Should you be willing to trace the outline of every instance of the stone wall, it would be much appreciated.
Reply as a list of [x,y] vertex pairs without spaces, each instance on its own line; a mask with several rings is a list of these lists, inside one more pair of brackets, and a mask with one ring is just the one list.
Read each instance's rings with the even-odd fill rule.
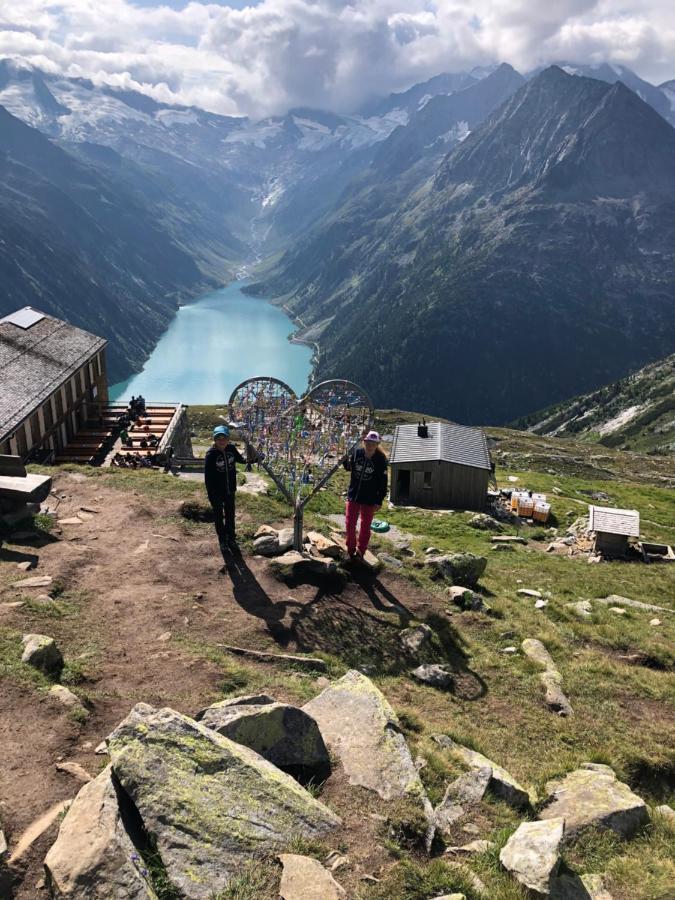
[[187,413],[187,407],[180,406],[177,411],[160,443],[159,450],[164,451],[170,446],[172,447],[173,455],[181,457],[193,457],[193,450],[191,440],[191,433]]

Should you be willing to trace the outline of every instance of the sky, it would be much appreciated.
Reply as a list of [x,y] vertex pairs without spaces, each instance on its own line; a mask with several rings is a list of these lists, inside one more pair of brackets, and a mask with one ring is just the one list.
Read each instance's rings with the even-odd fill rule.
[[507,61],[522,72],[559,60],[588,63],[611,62],[626,65],[654,84],[675,78],[675,2],[671,0],[391,0],[281,0],[189,2],[177,0],[0,0],[0,56],[19,57],[46,70],[140,90],[160,101],[195,105],[224,114],[260,117],[304,105],[348,113],[370,98],[401,90],[443,71],[464,71],[478,65]]

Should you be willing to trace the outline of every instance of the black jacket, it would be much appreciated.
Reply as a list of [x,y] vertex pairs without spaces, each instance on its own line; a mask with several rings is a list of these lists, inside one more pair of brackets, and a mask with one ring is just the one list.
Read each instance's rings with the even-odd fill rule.
[[348,492],[348,499],[367,505],[381,505],[387,493],[387,457],[381,452],[376,452],[372,458],[368,459],[363,448],[359,448],[347,457],[343,463],[345,469],[351,473],[351,477]]
[[220,499],[236,491],[237,483],[236,463],[245,463],[245,460],[233,444],[229,443],[223,452],[213,446],[206,452],[204,471],[206,489],[209,498]]

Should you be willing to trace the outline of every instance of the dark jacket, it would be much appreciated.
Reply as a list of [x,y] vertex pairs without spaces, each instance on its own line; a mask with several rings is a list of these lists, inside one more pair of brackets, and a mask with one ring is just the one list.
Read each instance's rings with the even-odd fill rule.
[[236,491],[237,483],[236,463],[245,463],[245,460],[233,444],[229,443],[223,452],[213,446],[206,452],[204,471],[206,490],[210,499],[220,499]]
[[381,505],[387,493],[387,458],[381,451],[377,451],[371,459],[367,459],[364,448],[359,448],[347,457],[343,463],[345,469],[351,473],[348,495],[348,499],[367,505]]

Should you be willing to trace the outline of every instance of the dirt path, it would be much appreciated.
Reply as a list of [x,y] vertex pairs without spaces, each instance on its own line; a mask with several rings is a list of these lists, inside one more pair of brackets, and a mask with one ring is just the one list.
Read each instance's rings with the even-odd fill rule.
[[[20,634],[31,630],[54,636],[68,661],[81,669],[85,680],[79,685],[92,703],[89,718],[82,724],[33,687],[8,678],[1,682],[0,719],[0,816],[12,851],[26,827],[57,803],[75,795],[81,786],[70,776],[56,772],[55,762],[73,759],[95,776],[108,759],[93,750],[137,701],[170,706],[190,715],[220,696],[227,665],[219,660],[216,644],[223,642],[263,649],[309,652],[321,650],[348,658],[356,648],[376,665],[388,657],[399,623],[410,615],[423,616],[432,609],[432,598],[405,582],[388,577],[349,584],[338,596],[307,585],[291,589],[268,577],[266,560],[243,557],[224,571],[210,527],[186,533],[176,516],[178,501],[151,501],[139,493],[123,493],[101,485],[100,479],[84,479],[64,473],[55,477],[59,519],[74,516],[83,506],[95,511],[83,525],[64,525],[57,539],[34,551],[40,560],[30,575],[50,574],[65,587],[64,602],[78,611],[62,618],[44,616],[26,607],[2,612],[0,626]],[[55,823],[33,844],[21,862],[23,880],[16,895],[19,900],[40,896],[41,864],[59,826]],[[22,548],[11,544],[0,550],[0,585],[26,576],[15,565]],[[274,678],[275,669],[246,664],[246,670],[265,679]],[[288,681],[280,678],[277,699],[292,699]],[[0,600],[16,599],[11,588],[0,595]]]

